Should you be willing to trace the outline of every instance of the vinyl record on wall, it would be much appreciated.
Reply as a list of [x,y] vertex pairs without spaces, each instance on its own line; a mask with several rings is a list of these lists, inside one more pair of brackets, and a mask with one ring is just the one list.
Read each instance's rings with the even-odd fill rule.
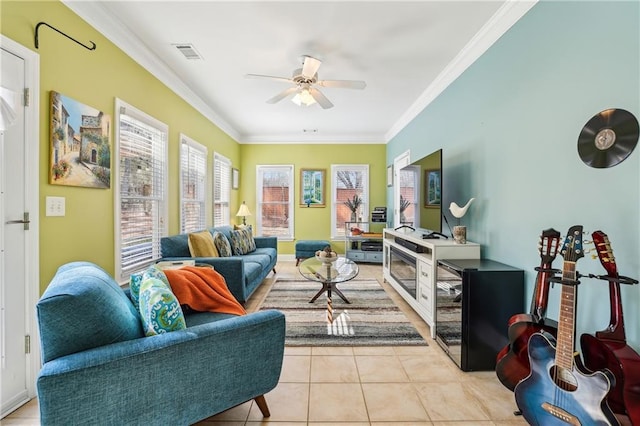
[[628,111],[620,109],[607,109],[595,115],[585,124],[578,138],[578,153],[583,162],[593,168],[606,168],[615,166],[625,160],[631,153],[637,144],[640,130],[637,119]]

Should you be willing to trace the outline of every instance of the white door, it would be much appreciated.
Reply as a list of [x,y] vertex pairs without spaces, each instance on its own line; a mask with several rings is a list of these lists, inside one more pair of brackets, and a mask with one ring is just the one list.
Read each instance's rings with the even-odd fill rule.
[[33,170],[31,161],[27,157],[31,150],[27,141],[27,128],[25,91],[27,74],[25,60],[5,48],[4,38],[1,51],[0,96],[0,336],[1,376],[1,418],[16,409],[34,396],[32,359],[29,354],[29,336],[32,326],[33,277],[38,275],[33,273],[32,241],[38,237],[28,220],[38,215],[38,210],[30,211],[32,195],[30,194],[33,177],[28,175],[38,172]]

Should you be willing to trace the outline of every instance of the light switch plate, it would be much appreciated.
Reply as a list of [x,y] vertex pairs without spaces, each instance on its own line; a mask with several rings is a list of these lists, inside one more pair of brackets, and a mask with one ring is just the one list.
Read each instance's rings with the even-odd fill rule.
[[54,197],[46,196],[46,216],[65,216],[65,197]]

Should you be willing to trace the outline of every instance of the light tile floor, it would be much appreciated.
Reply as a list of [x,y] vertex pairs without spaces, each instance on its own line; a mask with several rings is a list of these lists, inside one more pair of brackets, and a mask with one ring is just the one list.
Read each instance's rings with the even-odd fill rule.
[[[451,361],[431,338],[426,325],[387,283],[382,283],[385,289],[429,343],[428,347],[286,347],[283,368],[278,386],[266,395],[271,414],[271,418],[263,418],[255,403],[251,401],[200,422],[199,426],[253,426],[270,423],[280,426],[314,425],[387,426],[455,426],[526,425],[525,420],[512,414],[516,407],[512,393],[502,386],[493,372],[464,373]],[[33,400],[3,420],[2,425],[39,425],[37,400]],[[275,280],[271,275],[247,303],[247,311],[256,311]],[[380,265],[360,264],[360,277],[375,278],[382,282],[382,269]],[[298,276],[295,262],[283,261],[278,263],[276,278]]]

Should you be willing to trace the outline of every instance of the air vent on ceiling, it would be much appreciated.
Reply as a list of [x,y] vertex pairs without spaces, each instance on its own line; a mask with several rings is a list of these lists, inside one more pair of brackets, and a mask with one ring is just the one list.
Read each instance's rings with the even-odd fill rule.
[[173,45],[184,55],[186,59],[191,60],[199,60],[203,59],[202,57],[192,44],[188,43],[182,43]]
[[317,133],[318,131],[318,129],[303,129],[303,133]]

